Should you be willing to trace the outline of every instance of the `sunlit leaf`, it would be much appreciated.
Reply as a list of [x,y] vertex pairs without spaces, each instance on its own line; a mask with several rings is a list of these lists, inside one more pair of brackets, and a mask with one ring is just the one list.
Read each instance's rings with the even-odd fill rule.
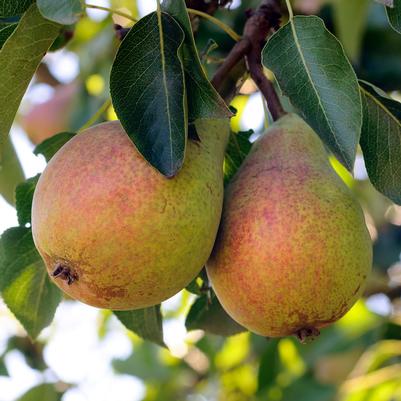
[[51,283],[42,260],[35,247],[33,242],[31,230],[24,227],[17,227],[6,230],[2,235],[0,241],[0,291],[4,301],[10,310],[15,316],[33,339],[37,337],[43,328],[50,324],[54,316],[55,311],[61,299],[61,293],[56,286]]
[[23,395],[16,400],[17,401],[59,401],[62,394],[56,391],[54,384],[41,384],[35,387],[34,387],[29,390]]
[[24,182],[18,185],[16,189],[16,207],[17,211],[18,221],[21,226],[31,222],[31,214],[33,195],[40,175],[37,175],[28,179]]
[[8,134],[23,96],[41,60],[57,36],[61,26],[43,18],[37,9],[36,5],[32,5],[23,16],[17,27],[5,43],[0,51],[0,156],[2,155],[5,138]]

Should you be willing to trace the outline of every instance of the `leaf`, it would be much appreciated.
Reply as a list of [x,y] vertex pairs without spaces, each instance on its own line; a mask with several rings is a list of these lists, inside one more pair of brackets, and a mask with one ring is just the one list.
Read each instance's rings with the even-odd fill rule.
[[278,374],[280,369],[280,360],[278,347],[279,339],[270,339],[260,359],[260,364],[258,374],[258,391],[259,393],[269,388],[273,385]]
[[127,133],[146,160],[167,177],[172,177],[177,174],[183,163],[185,152],[188,125],[185,101],[184,73],[180,53],[180,49],[184,39],[184,33],[176,21],[167,14],[154,12],[141,19],[128,33],[121,44],[112,67],[110,82],[111,95],[116,113]]
[[230,132],[230,139],[226,149],[224,164],[224,180],[226,185],[230,181],[237,171],[241,165],[243,161],[249,152],[252,146],[251,142],[248,140],[253,133],[253,129],[245,132],[241,131],[237,133]]
[[4,362],[4,356],[3,356],[1,357],[0,358],[0,376],[9,376],[8,370]]
[[216,296],[212,294],[210,299],[206,294],[197,298],[191,307],[186,319],[185,324],[187,330],[193,330],[200,329],[212,334],[224,336],[231,336],[246,331],[246,329],[233,320],[223,309]]
[[7,137],[6,140],[3,157],[3,162],[0,168],[0,193],[11,205],[15,205],[15,190],[17,185],[25,179],[23,171],[15,151],[9,137]]
[[73,24],[78,21],[83,13],[83,8],[81,0],[37,0],[37,5],[44,18],[65,25],[69,25]]
[[337,35],[344,48],[346,53],[354,63],[358,62],[362,45],[362,41],[363,37],[370,4],[370,0],[355,0],[351,1],[347,0],[338,0],[333,3],[333,12]]
[[277,31],[268,41],[263,51],[263,62],[265,66],[273,71],[284,94],[288,96],[293,105],[300,110],[304,118],[320,136],[330,149],[350,171],[353,167],[357,145],[359,141],[362,119],[361,98],[356,76],[338,40],[326,29],[322,20],[314,16],[297,16]]
[[34,151],[33,151],[35,155],[42,154],[45,158],[47,162],[55,155],[60,148],[76,135],[75,133],[67,132],[62,132],[51,137],[45,140],[35,147]]
[[18,24],[16,23],[11,23],[7,24],[1,23],[0,26],[0,49],[2,48],[5,42],[8,38],[14,31]]
[[387,14],[389,22],[392,28],[399,33],[401,33],[401,0],[394,0],[393,4],[393,8],[386,7]]
[[162,346],[165,346],[163,339],[162,317],[159,305],[151,307],[137,310],[127,311],[112,311],[126,328],[132,331],[142,338],[150,341]]
[[377,190],[385,195],[397,204],[401,204],[401,103],[389,98],[386,94],[367,82],[361,81],[360,80],[364,112],[364,116],[360,143],[363,153],[368,174],[371,181]]
[[34,245],[31,230],[24,227],[14,227],[4,232],[1,237],[0,242],[0,289],[4,301],[10,310],[20,322],[32,339],[36,338],[44,327],[48,326],[51,322],[54,316],[55,311],[61,299],[61,293],[56,286],[51,283],[42,260]]
[[164,0],[162,4],[162,10],[169,14],[179,23],[185,34],[185,39],[182,47],[183,53],[183,60],[188,106],[188,116],[190,123],[196,119],[209,118],[229,118],[232,114],[223,100],[211,84],[206,75],[201,64],[194,39],[190,21],[184,0]]
[[24,182],[18,185],[16,189],[16,205],[18,220],[21,227],[28,223],[31,223],[31,213],[33,196],[40,174],[35,176],[28,179]]
[[23,395],[16,400],[17,401],[59,401],[61,398],[61,393],[57,392],[53,384],[41,384],[35,387],[34,387],[29,390]]
[[39,12],[36,5],[32,5],[23,16],[14,32],[5,43],[0,51],[0,159],[3,152],[4,141],[8,134],[23,96],[42,58],[57,36],[61,26],[44,19]]
[[2,0],[0,3],[0,18],[4,18],[16,16],[21,15],[25,12],[34,1],[35,0]]

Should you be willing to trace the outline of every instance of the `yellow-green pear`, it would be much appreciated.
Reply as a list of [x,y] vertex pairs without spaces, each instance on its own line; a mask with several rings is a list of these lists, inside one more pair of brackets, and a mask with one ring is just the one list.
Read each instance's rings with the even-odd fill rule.
[[32,227],[35,244],[45,262],[50,275],[58,286],[71,297],[94,306],[118,310],[127,310],[152,306],[172,296],[188,284],[203,267],[211,252],[220,220],[223,200],[223,164],[224,152],[229,132],[229,123],[223,120],[198,120],[196,127],[200,141],[188,141],[186,156],[183,167],[175,178],[169,179],[161,175],[142,157],[118,121],[97,125],[79,134],[62,147],[50,161],[40,178],[34,194],[32,213]]
[[336,321],[344,315],[361,295],[372,264],[372,246],[362,210],[350,191],[337,175],[329,164],[327,154],[319,137],[301,118],[294,114],[288,114],[277,121],[253,146],[251,151],[229,186],[226,194],[221,224],[215,246],[207,266],[207,271],[213,287],[220,302],[231,317],[250,330],[263,336],[276,337],[296,334],[301,340],[319,334],[319,329]]

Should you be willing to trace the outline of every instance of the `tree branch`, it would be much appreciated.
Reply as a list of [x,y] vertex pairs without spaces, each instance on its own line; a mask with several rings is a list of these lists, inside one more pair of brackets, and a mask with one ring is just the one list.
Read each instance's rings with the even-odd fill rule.
[[278,29],[281,16],[281,9],[280,0],[263,0],[257,10],[249,13],[249,17],[245,25],[243,37],[232,49],[220,67],[219,67],[211,81],[215,88],[219,91],[223,85],[225,79],[229,72],[244,58],[246,59],[248,68],[252,78],[266,99],[269,110],[274,120],[280,118],[285,112],[281,104],[278,96],[272,84],[264,74],[261,62],[261,53],[267,37],[274,30]]

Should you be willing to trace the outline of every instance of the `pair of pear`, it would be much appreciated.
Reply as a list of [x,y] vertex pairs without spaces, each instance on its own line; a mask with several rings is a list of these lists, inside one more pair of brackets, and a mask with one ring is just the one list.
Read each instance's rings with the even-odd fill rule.
[[222,305],[234,319],[250,330],[266,336],[280,336],[296,334],[302,339],[341,317],[360,296],[371,265],[372,250],[362,211],[350,192],[330,167],[325,150],[319,138],[305,122],[295,115],[286,115],[277,122],[254,144],[253,149],[227,189],[223,213],[223,159],[229,131],[227,122],[219,120],[198,121],[196,127],[201,142],[189,141],[184,166],[175,179],[167,179],[154,170],[141,156],[118,122],[110,122],[93,127],[73,138],[52,158],[39,181],[34,195],[32,221],[34,240],[51,276],[59,287],[72,297],[94,306],[118,310],[142,308],[157,304],[181,290],[197,275],[206,262],[209,278]]

